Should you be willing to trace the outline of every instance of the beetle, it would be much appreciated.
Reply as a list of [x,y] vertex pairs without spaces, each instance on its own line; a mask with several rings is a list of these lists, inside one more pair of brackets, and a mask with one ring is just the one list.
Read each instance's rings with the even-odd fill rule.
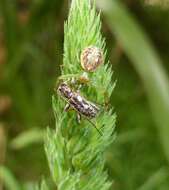
[[96,129],[99,133],[101,136],[102,134],[98,128],[96,126],[91,120],[91,119],[96,118],[100,111],[100,108],[93,103],[87,100],[87,99],[80,95],[81,94],[77,91],[72,90],[65,82],[61,82],[63,83],[60,83],[57,89],[57,92],[67,103],[64,109],[64,111],[68,111],[71,107],[72,108],[77,112],[78,120],[80,123],[81,116],[82,116],[88,120]]

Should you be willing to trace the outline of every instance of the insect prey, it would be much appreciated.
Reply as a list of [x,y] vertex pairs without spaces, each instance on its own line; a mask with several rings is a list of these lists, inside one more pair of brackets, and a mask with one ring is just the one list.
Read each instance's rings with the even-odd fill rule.
[[90,120],[96,117],[100,110],[100,108],[93,103],[87,100],[76,91],[72,90],[67,84],[63,82],[64,83],[59,84],[58,88],[57,89],[58,94],[64,99],[66,100],[68,104],[66,105],[65,110],[66,111],[70,109],[68,108],[73,108],[78,114],[78,116],[82,116],[86,118],[98,131],[101,135],[102,135],[98,128],[97,129],[96,125]]

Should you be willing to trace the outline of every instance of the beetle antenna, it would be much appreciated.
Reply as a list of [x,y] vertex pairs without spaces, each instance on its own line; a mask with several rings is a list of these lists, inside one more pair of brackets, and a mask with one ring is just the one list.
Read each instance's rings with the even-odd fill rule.
[[101,136],[103,136],[102,132],[99,130],[95,124],[95,122],[94,124],[91,120],[87,119],[95,128]]

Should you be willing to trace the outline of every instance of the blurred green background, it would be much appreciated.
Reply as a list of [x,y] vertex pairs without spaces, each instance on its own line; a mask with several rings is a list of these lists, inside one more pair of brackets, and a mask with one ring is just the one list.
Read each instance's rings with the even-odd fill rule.
[[[21,186],[26,189],[31,189],[32,185],[43,177],[49,175],[48,167],[44,152],[43,141],[43,134],[47,126],[54,126],[54,119],[51,104],[51,98],[56,79],[60,72],[60,65],[62,62],[64,33],[63,26],[68,14],[69,2],[66,0],[0,0],[0,165],[3,165],[0,170],[0,178],[4,175],[3,180],[0,180],[0,190],[9,189],[14,180]],[[112,95],[111,102],[117,115],[117,138],[106,154],[107,162],[107,166],[111,181],[113,179],[112,189],[121,190],[169,190],[169,173],[167,157],[162,145],[159,127],[157,127],[153,113],[153,106],[150,106],[145,87],[146,80],[143,82],[136,71],[137,69],[128,58],[127,54],[120,41],[117,39],[109,26],[107,19],[103,13],[103,34],[106,38],[108,53],[114,74],[114,79],[117,79],[117,85]],[[157,53],[161,60],[161,65],[168,74],[169,72],[169,9],[166,4],[161,1],[143,1],[127,0],[121,2],[126,6],[128,11],[136,21],[143,29],[157,51]],[[140,48],[139,39],[136,42],[135,54],[140,53]],[[123,20],[120,21],[123,25]]]

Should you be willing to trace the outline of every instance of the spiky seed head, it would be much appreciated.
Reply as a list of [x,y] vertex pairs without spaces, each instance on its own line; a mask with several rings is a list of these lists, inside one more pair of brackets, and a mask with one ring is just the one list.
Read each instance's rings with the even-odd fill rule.
[[81,65],[84,70],[88,72],[94,72],[97,68],[98,66],[102,64],[104,60],[103,55],[103,53],[101,49],[97,47],[93,46],[90,46],[86,48],[82,51],[81,56]]

